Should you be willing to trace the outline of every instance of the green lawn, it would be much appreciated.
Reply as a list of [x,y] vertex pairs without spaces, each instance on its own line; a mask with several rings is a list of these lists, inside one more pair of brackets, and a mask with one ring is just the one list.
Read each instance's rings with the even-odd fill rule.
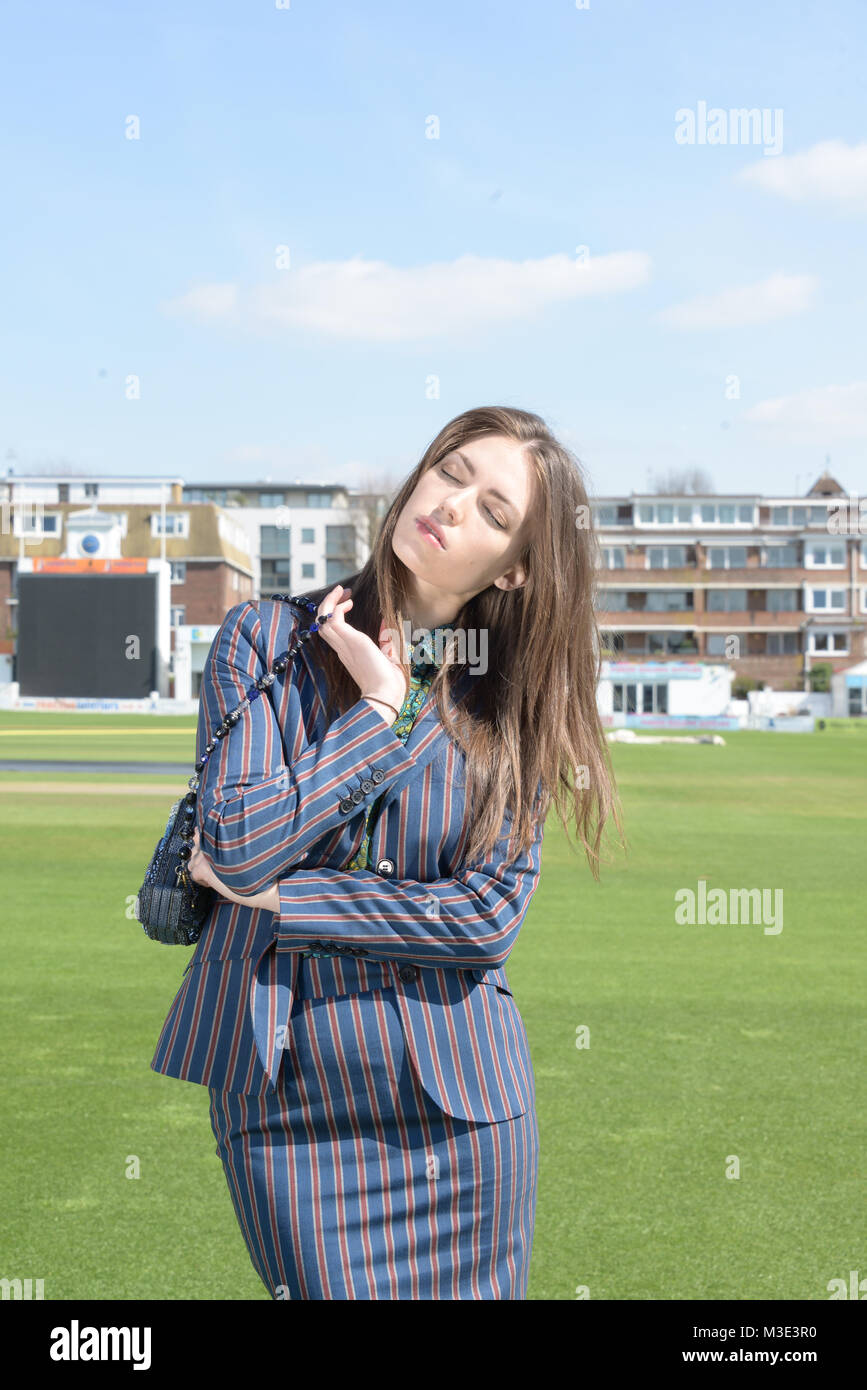
[[[629,850],[613,857],[597,886],[552,813],[546,831],[541,882],[507,968],[534,1058],[542,1151],[530,1299],[572,1300],[583,1285],[594,1299],[828,1299],[827,1281],[867,1270],[864,1225],[864,801],[867,740],[859,726],[808,735],[725,733],[726,745],[614,747]],[[182,779],[165,778],[166,800],[104,794],[50,796],[25,789],[29,781],[58,779],[0,774],[5,886],[2,1040],[4,1053],[1,1277],[44,1278],[46,1299],[268,1299],[244,1247],[209,1127],[206,1089],[152,1073],[148,1063],[190,951],[153,944],[125,913]],[[33,739],[34,756],[80,757],[191,759],[195,721],[96,716],[74,717],[106,732]],[[767,935],[760,926],[682,926],[675,924],[675,893],[704,876],[709,887],[783,889],[784,930]],[[72,724],[70,715],[3,715],[0,730],[31,719],[43,731]],[[8,758],[29,756],[30,736],[0,738]],[[590,1048],[575,1048],[576,1029],[589,1028]],[[140,1162],[140,1177],[124,1176],[132,1155]],[[725,1176],[736,1158],[741,1176]]]

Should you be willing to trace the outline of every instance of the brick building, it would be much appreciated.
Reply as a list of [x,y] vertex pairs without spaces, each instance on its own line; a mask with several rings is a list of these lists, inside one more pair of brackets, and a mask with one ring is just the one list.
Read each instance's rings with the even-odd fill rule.
[[593,498],[591,505],[601,551],[597,607],[605,652],[612,662],[703,662],[730,665],[735,674],[779,690],[805,689],[813,666],[826,662],[836,673],[864,659],[867,622],[867,525],[860,525],[859,503],[825,472],[804,497],[764,497],[757,495],[664,496],[656,494]]

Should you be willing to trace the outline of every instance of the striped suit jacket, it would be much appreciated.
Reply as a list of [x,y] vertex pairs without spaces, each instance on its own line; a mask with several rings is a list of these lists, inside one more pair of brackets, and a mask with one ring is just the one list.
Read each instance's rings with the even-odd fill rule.
[[[222,1090],[259,1094],[276,1085],[302,950],[335,950],[356,960],[366,987],[393,985],[409,1058],[424,1089],[446,1113],[464,1119],[491,1122],[523,1114],[536,1100],[526,1032],[503,969],[539,880],[543,826],[540,816],[529,854],[511,858],[510,811],[489,861],[468,863],[464,854],[470,828],[463,753],[446,733],[429,692],[405,744],[363,698],[338,718],[329,717],[326,679],[316,656],[315,633],[216,747],[200,776],[197,811],[202,846],[219,877],[238,894],[255,893],[279,881],[279,914],[218,899],[207,920],[160,1034],[151,1068],[163,1074]],[[262,599],[239,604],[228,612],[211,646],[202,679],[197,737],[197,760],[220,722],[310,620],[282,601]],[[369,869],[344,871],[364,839],[366,808],[381,795],[383,801],[370,838]]]

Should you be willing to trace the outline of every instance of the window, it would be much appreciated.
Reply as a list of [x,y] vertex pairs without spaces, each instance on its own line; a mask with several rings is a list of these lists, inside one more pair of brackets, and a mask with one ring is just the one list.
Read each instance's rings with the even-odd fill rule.
[[836,654],[847,654],[849,649],[848,644],[848,634],[840,631],[819,631],[813,630],[808,633],[808,650],[813,653]]
[[267,559],[263,558],[260,562],[260,588],[261,592],[284,591],[290,589],[290,559]]
[[637,506],[637,518],[640,523],[659,525],[691,525],[693,518],[693,503],[679,503],[659,502],[654,504],[650,503],[642,503]]
[[766,655],[786,655],[795,654],[799,651],[798,642],[798,633],[768,633],[766,639]]
[[289,555],[291,551],[291,532],[289,527],[281,527],[270,525],[262,525],[260,529],[260,555],[265,556],[272,556]]
[[785,526],[789,525],[789,508],[784,506],[774,506],[771,512],[771,524]]
[[658,589],[647,592],[645,610],[649,612],[684,611],[691,610],[693,606],[693,596],[692,591]]
[[711,612],[742,612],[747,610],[747,591],[742,589],[720,590],[712,589],[706,591],[706,611]]
[[169,561],[171,571],[170,584],[176,584],[184,583],[186,580],[186,561]]
[[332,498],[331,494],[327,492],[321,493],[311,493],[307,495],[307,508],[330,508],[332,504]]
[[805,526],[807,523],[807,508],[803,506],[795,506],[791,508],[792,524],[796,526]]
[[830,515],[827,504],[822,506],[813,506],[809,508],[809,515],[808,524],[812,526],[826,526]]
[[605,526],[617,524],[617,508],[613,505],[598,505],[594,508],[595,516],[595,521],[598,526]]
[[801,599],[799,590],[767,590],[764,594],[764,609],[769,612],[793,612],[800,611]]
[[742,546],[731,546],[729,547],[709,547],[707,554],[707,567],[712,569],[737,568],[746,568],[746,548]]
[[813,589],[807,588],[807,611],[825,611],[830,610],[845,611],[845,603],[846,593],[845,589]]
[[302,564],[302,578],[307,579],[311,579],[315,578],[315,564],[307,562]]
[[805,566],[813,568],[841,568],[845,566],[845,546],[841,543],[828,543],[816,541],[809,541],[805,547]]
[[668,714],[668,686],[665,681],[637,683],[617,681],[611,686],[614,714],[635,714],[641,704],[642,714]]
[[175,627],[185,623],[185,606],[171,606],[171,626]]
[[[42,502],[25,501],[14,504],[14,536],[51,536],[60,534],[60,518],[58,514],[44,512]],[[8,503],[3,503],[1,524],[5,531],[8,527]]]
[[690,631],[671,631],[669,632],[648,632],[647,637],[647,649],[649,654],[695,654],[698,650],[694,632]]
[[712,633],[706,635],[706,655],[722,656],[726,656],[726,644],[728,635],[721,633]]
[[151,515],[151,537],[158,537],[162,535],[189,538],[189,514],[185,513],[165,511],[165,533],[161,528],[162,516],[160,512],[156,512]]
[[610,612],[620,612],[627,611],[628,605],[627,601],[628,596],[626,591],[605,589],[599,592],[597,605],[600,610]]
[[647,567],[653,569],[677,568],[686,566],[686,546],[679,545],[677,546],[649,546],[646,551],[647,559]]
[[795,568],[799,567],[798,545],[794,544],[771,546],[764,551],[764,563],[766,567],[784,567]]
[[754,503],[723,503],[703,502],[700,509],[701,523],[709,525],[751,525],[754,520]]
[[625,551],[623,547],[602,547],[601,551],[602,563],[605,568],[614,569],[621,569],[625,568]]
[[259,505],[262,507],[275,507],[284,505],[286,495],[282,492],[259,492]]
[[314,544],[315,534],[314,528],[302,528],[301,539],[301,544]]
[[84,483],[84,498],[97,498],[99,494],[99,487],[98,483]]

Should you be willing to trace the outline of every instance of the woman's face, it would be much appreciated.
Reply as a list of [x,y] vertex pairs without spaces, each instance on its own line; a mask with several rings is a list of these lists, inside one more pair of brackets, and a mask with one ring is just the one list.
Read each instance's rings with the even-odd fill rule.
[[[531,471],[522,446],[500,435],[490,435],[462,445],[422,475],[396,523],[392,541],[394,552],[416,578],[416,589],[423,598],[452,596],[456,608],[492,583],[504,589],[518,587],[526,581],[526,572],[517,563],[531,500]],[[418,520],[428,516],[445,543],[443,547]]]

